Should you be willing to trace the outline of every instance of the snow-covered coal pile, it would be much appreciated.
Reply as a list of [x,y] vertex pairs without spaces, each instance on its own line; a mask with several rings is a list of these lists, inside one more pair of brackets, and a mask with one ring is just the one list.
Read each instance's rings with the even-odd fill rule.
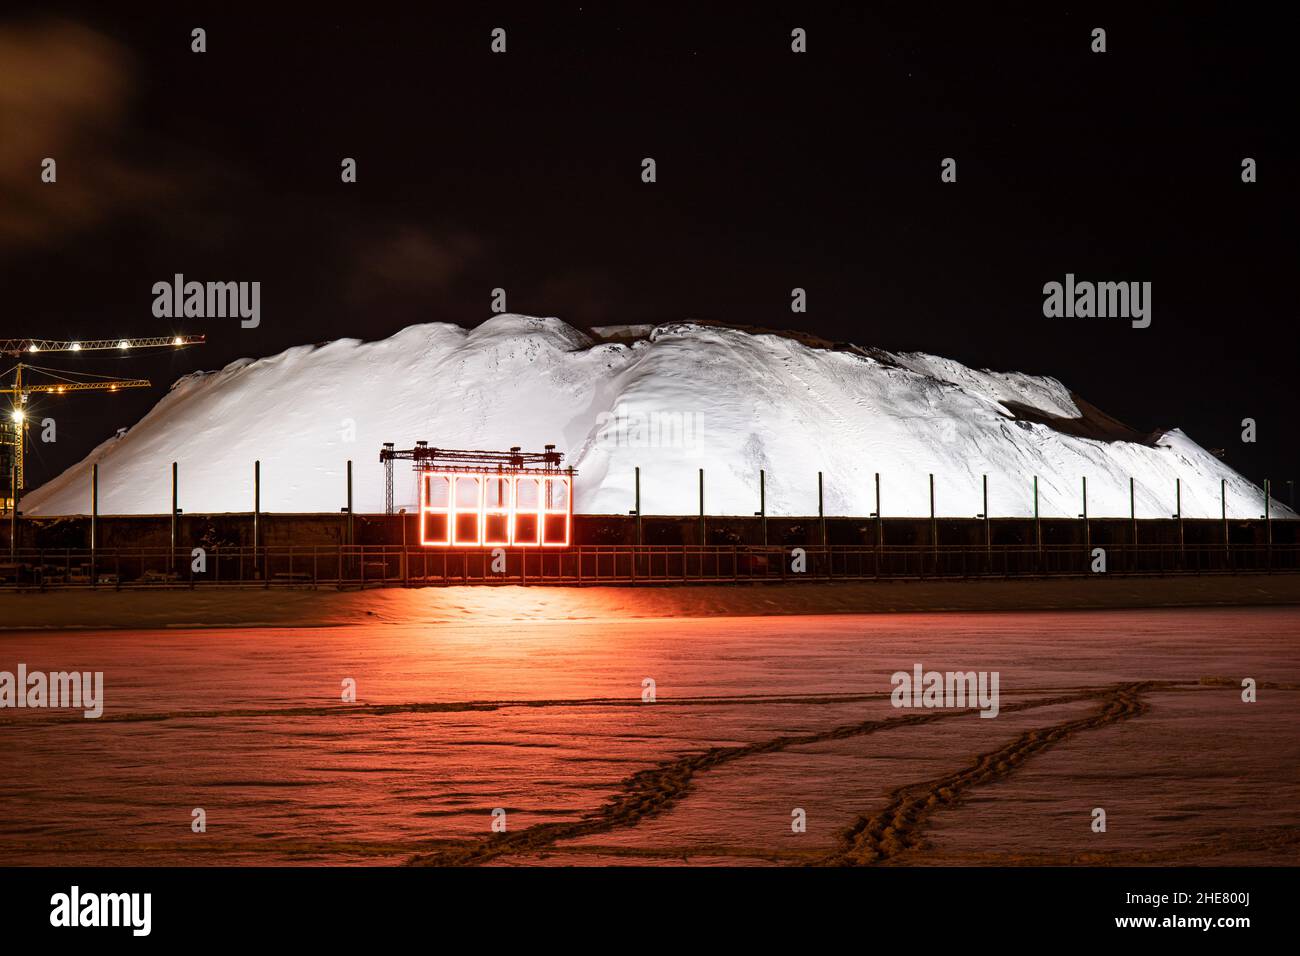
[[[885,516],[929,515],[929,474],[935,475],[936,510],[942,516],[973,516],[982,510],[982,475],[987,475],[992,516],[1032,515],[1035,475],[1044,517],[1079,515],[1082,478],[1087,477],[1089,515],[1128,516],[1130,475],[1135,479],[1138,517],[1168,517],[1175,509],[1175,479],[1181,479],[1184,517],[1219,517],[1221,479],[1226,480],[1229,515],[1254,518],[1263,512],[1262,492],[1178,430],[1142,437],[1100,413],[1052,378],[974,370],[935,356],[816,345],[789,336],[692,323],[601,328],[585,334],[556,319],[502,314],[471,330],[444,323],[412,326],[383,341],[338,340],[183,378],[135,427],[97,447],[86,459],[24,498],[23,507],[31,516],[88,512],[90,465],[99,462],[101,514],[166,513],[170,500],[170,462],[179,462],[181,508],[190,514],[251,511],[253,462],[261,460],[263,511],[336,512],[345,504],[345,461],[354,460],[356,509],[364,513],[384,510],[384,476],[377,452],[384,441],[408,448],[421,439],[436,447],[535,450],[554,442],[578,470],[576,511],[625,515],[634,503],[634,468],[640,467],[644,514],[696,514],[699,470],[704,468],[706,508],[709,514],[753,514],[759,507],[759,471],[764,470],[769,515],[815,515],[818,471],[823,473],[827,514],[866,515],[875,510],[874,473],[879,472]],[[417,496],[414,474],[398,462],[396,504],[411,509]]]

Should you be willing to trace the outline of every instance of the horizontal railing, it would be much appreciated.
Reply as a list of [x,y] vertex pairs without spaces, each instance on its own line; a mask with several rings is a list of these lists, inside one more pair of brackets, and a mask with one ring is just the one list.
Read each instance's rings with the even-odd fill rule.
[[361,587],[466,584],[586,584],[784,582],[894,578],[973,578],[1109,574],[1140,575],[1300,571],[1300,546],[1291,544],[1175,545],[1112,545],[1086,549],[1079,545],[903,546],[577,546],[565,549],[478,549],[363,546],[182,549],[19,549],[11,555],[0,554],[0,588],[21,589],[253,586],[260,587]]

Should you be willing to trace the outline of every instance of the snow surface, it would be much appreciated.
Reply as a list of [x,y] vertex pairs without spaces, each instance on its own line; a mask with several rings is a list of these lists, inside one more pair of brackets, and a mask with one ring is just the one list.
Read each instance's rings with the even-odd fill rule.
[[[596,341],[558,319],[500,315],[471,330],[444,323],[411,326],[377,343],[345,339],[183,377],[140,422],[22,500],[31,516],[87,513],[90,464],[100,463],[100,511],[104,514],[166,513],[170,498],[170,462],[180,462],[180,507],[189,514],[251,511],[253,460],[261,460],[263,511],[335,512],[346,503],[345,461],[354,460],[355,507],[362,513],[383,511],[385,486],[378,451],[384,441],[411,448],[418,439],[437,447],[538,450],[553,442],[579,470],[575,503],[578,512],[624,514],[634,505],[634,467],[640,466],[644,514],[696,514],[699,467],[706,471],[705,507],[709,514],[753,514],[759,507],[759,469],[765,469],[768,515],[809,515],[817,512],[817,471],[823,472],[827,515],[865,515],[875,510],[873,472],[881,475],[882,511],[887,516],[929,515],[928,473],[936,476],[936,511],[942,516],[973,516],[982,510],[981,475],[988,474],[992,516],[1032,516],[1032,477],[1038,475],[1043,517],[1076,516],[1081,512],[1081,477],[1088,476],[1088,514],[1099,517],[1129,515],[1128,476],[1136,477],[1138,517],[1168,517],[1175,511],[1175,479],[1181,478],[1184,517],[1219,517],[1220,479],[1226,479],[1229,516],[1256,517],[1263,513],[1262,491],[1175,429],[1153,446],[1075,438],[1043,425],[1015,420],[1001,402],[1016,402],[1058,417],[1080,416],[1067,388],[1054,378],[973,370],[948,359],[916,353],[889,355],[886,360],[807,346],[787,337],[684,322],[618,331],[645,335],[630,344]],[[397,463],[396,506],[414,508],[417,486],[409,467]],[[1274,515],[1291,514],[1275,502]]]

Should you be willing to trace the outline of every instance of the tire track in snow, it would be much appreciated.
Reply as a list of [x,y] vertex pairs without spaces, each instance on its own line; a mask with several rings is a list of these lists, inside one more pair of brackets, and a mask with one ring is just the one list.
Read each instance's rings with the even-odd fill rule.
[[[793,747],[978,713],[971,710],[937,711],[861,722],[807,735],[785,736],[745,746],[717,748],[667,761],[624,779],[621,794],[581,820],[568,823],[540,824],[517,833],[482,839],[272,841],[220,842],[201,848],[213,852],[284,853],[290,856],[327,856],[342,849],[360,856],[380,857],[412,854],[407,865],[473,865],[505,855],[549,853],[683,859],[700,853],[700,848],[556,847],[558,841],[637,825],[642,819],[664,811],[687,795],[695,774],[747,756],[777,752]],[[1104,702],[1098,714],[1022,734],[1011,743],[977,759],[975,766],[939,779],[898,788],[885,812],[860,820],[845,833],[846,845],[834,854],[791,853],[770,848],[743,852],[735,848],[714,847],[713,854],[765,858],[777,864],[883,862],[848,859],[849,853],[870,844],[871,822],[905,809],[901,794],[929,794],[937,799],[925,803],[904,828],[894,828],[917,846],[918,834],[929,814],[955,803],[963,790],[1008,776],[1031,754],[1047,748],[1068,736],[1138,714],[1111,710],[1127,691],[1134,698],[1149,691],[1180,692],[1239,687],[1239,678],[1215,676],[1197,679],[1147,681],[1099,688],[1038,688],[1038,693],[1055,692],[1056,696],[1003,704],[1003,713],[1094,699]],[[116,720],[160,720],[237,715],[280,716],[290,713],[363,714],[494,709],[500,707],[643,706],[638,700],[582,699],[459,702],[351,707],[281,708],[258,711],[184,712],[118,715]],[[1177,860],[1182,849],[1155,851],[1119,851],[1115,854],[1043,855],[1018,859],[1016,855],[991,854],[986,862],[998,865],[1138,864]],[[757,695],[665,699],[658,704],[838,703],[881,699],[888,693],[771,696]],[[110,843],[73,840],[42,848],[65,852],[112,851],[117,852],[194,851],[191,843]],[[1300,835],[1285,841],[1270,832],[1249,844],[1262,850],[1300,842]],[[1300,690],[1298,683],[1261,681],[1258,688],[1291,691]],[[0,841],[0,851],[31,850],[27,841]],[[945,782],[958,789],[945,796],[941,791]],[[1209,849],[1204,840],[1190,846]]]
[[[560,823],[540,823],[517,832],[497,834],[479,841],[411,857],[406,865],[423,866],[476,865],[505,855],[536,852],[561,841],[635,825],[645,818],[661,813],[679,802],[689,792],[695,775],[749,757],[780,752],[798,746],[851,738],[878,732],[977,714],[979,710],[970,708],[959,710],[937,710],[897,717],[868,720],[815,733],[782,736],[746,745],[714,748],[669,760],[631,775],[622,782],[619,793],[584,819]],[[1116,693],[1116,688],[1108,687],[1004,705],[1000,712],[1007,713],[1101,698],[1105,700]]]
[[1141,716],[1149,709],[1142,695],[1157,686],[1156,681],[1120,685],[1092,695],[1101,698],[1101,706],[1094,714],[1025,732],[1001,747],[978,756],[974,763],[962,769],[935,779],[908,784],[893,790],[886,808],[871,816],[860,818],[841,835],[842,847],[818,861],[826,865],[861,865],[886,863],[922,845],[921,834],[929,817],[939,810],[956,804],[968,790],[1009,776],[1027,759],[1077,734]]

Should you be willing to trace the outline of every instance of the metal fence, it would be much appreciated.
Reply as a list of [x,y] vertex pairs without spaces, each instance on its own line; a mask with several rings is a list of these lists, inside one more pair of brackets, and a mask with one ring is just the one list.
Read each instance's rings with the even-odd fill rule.
[[577,546],[565,549],[443,549],[384,546],[216,548],[206,551],[155,549],[19,549],[10,560],[0,559],[0,588],[41,589],[76,588],[345,587],[349,588],[473,584],[589,584],[781,582],[891,579],[988,578],[1105,574],[1137,575],[1300,571],[1300,545],[1113,545],[1087,550],[1079,546],[851,546],[795,547],[757,546]]

